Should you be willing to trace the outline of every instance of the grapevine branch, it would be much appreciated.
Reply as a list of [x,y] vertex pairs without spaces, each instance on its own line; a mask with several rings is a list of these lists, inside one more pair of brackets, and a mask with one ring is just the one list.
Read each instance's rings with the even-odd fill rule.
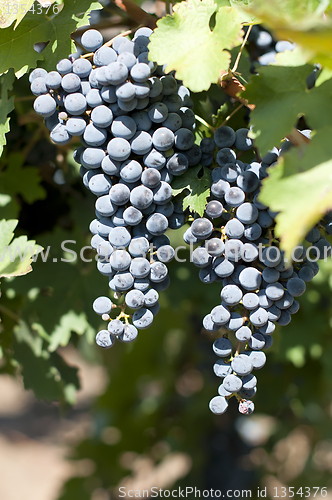
[[222,122],[221,126],[227,125],[226,124],[232,116],[234,116],[244,105],[242,102],[231,114],[227,116],[223,123]]
[[153,30],[156,26],[157,18],[150,14],[145,11],[140,7],[132,0],[112,0],[113,3],[119,8],[124,11],[133,19],[139,24],[149,27]]
[[233,67],[231,71],[233,73],[235,73],[238,67],[239,62],[244,48],[250,34],[252,27],[252,25],[250,25],[244,38],[240,49],[236,59]]

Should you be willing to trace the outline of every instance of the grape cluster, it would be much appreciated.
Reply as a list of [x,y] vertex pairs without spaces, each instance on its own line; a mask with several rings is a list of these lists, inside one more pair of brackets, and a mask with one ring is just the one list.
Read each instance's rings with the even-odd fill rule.
[[[276,214],[258,200],[261,182],[268,174],[268,168],[292,145],[286,141],[279,150],[275,148],[261,159],[245,163],[239,158],[250,153],[254,145],[245,127],[235,131],[227,126],[218,127],[213,138],[204,137],[199,145],[195,144],[195,116],[189,90],[148,58],[150,28],[139,28],[132,39],[118,37],[103,46],[103,36],[93,28],[86,31],[81,38],[81,45],[87,53],[77,58],[73,56],[59,61],[55,71],[47,72],[39,67],[30,74],[31,89],[36,98],[33,109],[43,117],[53,143],[65,145],[74,137],[82,142],[74,154],[85,186],[96,196],[95,208],[96,218],[90,223],[91,245],[98,253],[97,269],[108,278],[113,297],[100,296],[93,302],[93,309],[109,326],[96,334],[96,344],[107,349],[117,340],[130,343],[138,336],[138,330],[148,328],[159,309],[159,293],[169,286],[167,264],[176,256],[165,231],[182,227],[187,219],[182,206],[182,196],[173,197],[171,185],[173,178],[183,175],[189,168],[199,164],[211,170],[211,195],[206,205],[204,216],[195,218],[184,234],[185,242],[196,247],[192,254],[192,262],[200,269],[199,277],[203,283],[221,282],[221,302],[203,319],[203,327],[210,332],[222,331],[222,336],[214,342],[213,349],[219,359],[214,366],[214,373],[223,379],[216,396],[210,402],[210,409],[217,414],[225,413],[232,395],[238,399],[240,414],[250,414],[254,409],[252,398],[256,392],[257,380],[252,371],[263,367],[266,360],[264,350],[272,345],[276,324],[287,325],[300,306],[296,298],[305,292],[306,285],[317,273],[319,268],[315,258],[322,258],[331,252],[331,245],[320,233],[321,226],[332,235],[332,218],[327,215],[320,225],[313,228],[306,237],[313,259],[308,260],[308,250],[300,244],[295,251],[293,264],[286,261],[274,232]],[[112,311],[117,308],[121,311],[113,320]],[[309,136],[311,131],[301,131]]]
[[[299,310],[299,302],[295,299],[306,291],[306,285],[317,273],[319,268],[315,258],[322,258],[330,253],[332,245],[321,235],[317,226],[305,237],[312,246],[309,255],[303,244],[294,249],[294,263],[290,264],[279,249],[279,243],[274,234],[274,227],[276,214],[258,200],[261,180],[268,175],[267,169],[278,160],[279,150],[275,149],[267,154],[262,161],[252,161],[249,165],[239,160],[235,151],[242,152],[250,150],[253,145],[246,128],[235,131],[224,125],[216,130],[213,138],[202,139],[201,147],[205,154],[215,155],[216,165],[212,170],[211,197],[206,205],[204,217],[196,218],[183,236],[187,244],[198,245],[192,253],[192,262],[200,269],[199,276],[203,283],[222,282],[221,304],[216,306],[203,320],[203,327],[210,332],[215,332],[222,328],[225,334],[214,342],[213,350],[220,359],[214,365],[214,373],[223,380],[218,390],[219,395],[210,400],[210,409],[217,414],[223,414],[228,406],[228,399],[235,395],[239,401],[239,412],[245,414],[253,413],[254,405],[250,400],[255,395],[257,380],[252,371],[263,367],[266,360],[264,350],[272,346],[272,335],[277,324],[284,326],[290,324],[291,316]],[[228,335],[234,335],[237,345],[235,350]],[[332,223],[327,222],[327,227],[332,227]]]
[[[88,53],[75,60],[71,57],[59,61],[55,71],[35,70],[30,74],[31,90],[37,96],[33,108],[43,117],[53,142],[62,145],[66,144],[74,137],[79,137],[82,144],[74,153],[75,161],[82,165],[80,170],[84,185],[97,197],[95,205],[96,217],[90,224],[92,236],[91,244],[99,256],[97,269],[109,279],[109,286],[117,300],[123,295],[125,300],[119,315],[108,323],[108,328],[97,333],[96,341],[99,346],[107,348],[112,346],[116,338],[126,343],[135,339],[139,330],[150,326],[159,308],[159,292],[170,284],[166,264],[174,258],[174,251],[165,233],[168,228],[177,229],[185,223],[181,200],[173,199],[171,184],[173,178],[181,175],[200,161],[200,148],[196,146],[194,133],[195,117],[189,91],[170,74],[165,75],[163,69],[148,59],[149,28],[139,28],[132,40],[122,37],[115,38],[111,47],[107,44],[103,45],[103,37],[97,30],[91,29],[82,34],[81,44]],[[105,296],[95,299],[93,310],[108,322],[112,309],[119,307]],[[133,314],[126,314],[126,307],[134,310]]]

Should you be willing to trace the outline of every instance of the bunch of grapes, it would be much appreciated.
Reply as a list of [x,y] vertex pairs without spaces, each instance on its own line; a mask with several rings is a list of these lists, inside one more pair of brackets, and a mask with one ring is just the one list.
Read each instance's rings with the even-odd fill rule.
[[[179,176],[200,160],[200,148],[195,145],[194,126],[195,120],[189,91],[171,75],[164,75],[163,69],[148,59],[149,28],[139,28],[132,40],[122,37],[115,38],[111,48],[109,43],[103,45],[103,37],[97,30],[91,29],[82,34],[81,44],[88,53],[75,60],[72,56],[60,61],[55,70],[48,73],[42,69],[36,69],[30,74],[31,90],[37,97],[34,103],[34,110],[43,117],[53,143],[65,145],[74,137],[78,137],[83,145],[74,152],[74,158],[80,165],[84,185],[97,197],[95,205],[96,217],[90,224],[92,236],[91,245],[100,257],[97,263],[98,270],[109,279],[109,286],[117,300],[124,296],[125,303],[118,307],[106,296],[98,297],[93,304],[94,311],[108,322],[108,328],[97,333],[96,343],[105,348],[112,347],[116,338],[124,342],[132,342],[137,336],[138,330],[148,328],[159,309],[159,292],[169,285],[167,263],[173,259],[174,251],[165,233],[168,228],[177,229],[185,223],[181,200],[173,200],[171,184],[174,176]],[[121,309],[116,319],[110,320],[110,312],[117,307]],[[134,310],[133,314],[126,314],[126,307]]]
[[[301,244],[293,250],[293,264],[287,261],[279,247],[279,241],[275,238],[274,231],[276,213],[272,212],[258,200],[261,180],[268,175],[267,168],[275,163],[280,152],[276,149],[267,154],[261,162],[253,161],[249,164],[240,162],[234,149],[240,152],[250,150],[253,145],[246,128],[235,131],[226,125],[216,130],[213,138],[202,139],[201,147],[205,154],[214,155],[217,164],[211,173],[212,179],[211,196],[205,208],[205,216],[194,220],[184,235],[185,242],[200,245],[193,251],[192,262],[200,269],[199,274],[201,281],[208,284],[217,281],[222,283],[221,302],[203,319],[203,327],[210,332],[215,332],[222,328],[225,334],[214,342],[213,350],[220,359],[214,365],[214,373],[223,380],[218,389],[219,395],[210,400],[210,409],[217,414],[223,414],[228,406],[228,399],[234,395],[239,400],[239,413],[250,414],[254,408],[251,398],[255,395],[257,380],[252,371],[263,367],[267,359],[263,350],[272,346],[272,336],[277,324],[284,326],[290,323],[292,315],[300,309],[296,298],[305,292],[307,282],[312,280],[319,270],[316,260],[329,254],[332,246],[321,234],[318,227],[313,228],[305,238],[311,245],[310,252]],[[235,350],[229,336],[235,336],[236,346]],[[331,222],[326,222],[327,229],[332,226]]]
[[[235,396],[239,402],[239,412],[250,415],[254,408],[251,398],[255,395],[257,380],[252,371],[263,367],[266,360],[264,350],[272,345],[276,324],[287,325],[300,306],[296,298],[305,292],[307,283],[317,274],[319,268],[315,259],[322,258],[331,251],[331,246],[315,226],[306,237],[311,246],[312,260],[302,244],[294,250],[293,263],[287,262],[274,232],[276,214],[258,200],[261,182],[268,174],[268,169],[291,144],[286,142],[279,151],[276,147],[259,161],[244,163],[237,157],[252,150],[253,144],[245,127],[236,131],[225,125],[215,131],[214,138],[204,137],[199,145],[195,144],[195,116],[189,90],[148,58],[150,28],[139,28],[131,40],[120,36],[103,45],[103,36],[94,29],[86,30],[81,39],[81,46],[88,52],[76,59],[72,56],[59,62],[55,71],[35,70],[30,74],[31,90],[37,96],[33,108],[43,117],[53,143],[64,145],[77,136],[82,144],[74,153],[84,184],[96,197],[95,210],[96,218],[90,223],[91,245],[98,253],[97,269],[108,278],[113,299],[101,295],[94,301],[93,309],[109,326],[96,334],[97,345],[110,348],[117,339],[123,342],[135,341],[139,330],[149,328],[159,309],[159,293],[169,286],[167,263],[174,258],[175,252],[165,231],[182,227],[187,220],[180,195],[174,199],[171,186],[173,178],[183,175],[189,168],[199,164],[210,169],[212,182],[211,195],[206,205],[204,217],[196,217],[184,235],[185,242],[196,246],[191,259],[199,269],[199,278],[206,284],[216,281],[221,283],[221,302],[203,319],[203,327],[210,332],[222,331],[222,336],[213,343],[213,350],[220,359],[214,365],[214,373],[223,379],[216,396],[210,402],[210,409],[217,414],[225,413],[230,398]],[[327,215],[321,227],[332,234],[332,219]],[[111,320],[112,310],[118,308],[121,312]]]

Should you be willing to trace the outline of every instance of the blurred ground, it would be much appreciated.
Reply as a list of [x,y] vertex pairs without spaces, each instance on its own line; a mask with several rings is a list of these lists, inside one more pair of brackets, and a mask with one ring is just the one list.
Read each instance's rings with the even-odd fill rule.
[[89,436],[93,423],[92,419],[89,415],[89,409],[93,400],[103,392],[107,383],[107,375],[103,368],[90,365],[83,361],[73,349],[66,349],[63,354],[69,362],[79,366],[82,389],[78,392],[77,404],[61,419],[57,405],[38,402],[31,391],[25,391],[21,382],[8,376],[0,376],[0,392],[1,396],[0,419],[0,500],[22,500],[22,498],[37,500],[56,500],[65,481],[73,475],[89,474],[91,467],[90,461],[81,461],[75,466],[66,458],[70,453],[71,447],[84,438]]
[[[92,435],[94,423],[90,410],[94,400],[104,392],[109,381],[106,371],[102,367],[89,364],[82,359],[72,347],[61,350],[68,363],[79,366],[82,388],[79,392],[76,405],[62,417],[56,404],[48,404],[37,401],[31,391],[25,391],[20,380],[16,380],[6,375],[0,377],[1,406],[0,411],[0,500],[57,500],[66,481],[72,477],[88,477],[94,472],[95,465],[92,460],[70,461],[71,451],[75,445]],[[243,469],[263,468],[271,473],[263,475],[260,488],[267,488],[267,498],[274,498],[275,491],[282,492],[282,488],[288,488],[289,483],[303,473],[309,456],[312,451],[310,442],[312,432],[308,426],[300,426],[290,431],[287,437],[278,441],[271,453],[267,453],[263,446],[275,429],[276,420],[266,415],[258,414],[249,419],[243,418],[237,421],[237,431],[244,441],[253,446],[252,451],[244,458]],[[119,485],[137,491],[151,488],[157,485],[161,488],[172,488],[177,480],[185,477],[192,466],[189,454],[182,453],[170,453],[157,465],[148,457],[140,456],[130,452],[123,454],[121,461],[131,462],[132,474],[124,478]],[[325,441],[316,446],[314,460],[318,469],[332,470],[332,442]],[[110,500],[109,491],[97,488],[90,500]],[[323,497],[332,500],[332,493],[330,488]],[[105,435],[105,440],[115,437]],[[254,489],[251,498],[256,498]]]

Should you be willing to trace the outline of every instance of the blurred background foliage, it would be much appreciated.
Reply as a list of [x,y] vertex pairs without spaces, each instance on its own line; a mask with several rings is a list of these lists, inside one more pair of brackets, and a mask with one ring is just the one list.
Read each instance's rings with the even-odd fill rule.
[[[320,272],[300,299],[301,308],[287,327],[277,328],[266,366],[258,374],[258,392],[255,398],[256,413],[250,417],[240,416],[232,399],[227,414],[217,417],[208,410],[208,401],[215,395],[217,381],[211,369],[215,359],[211,346],[215,336],[202,330],[201,319],[218,301],[220,290],[218,282],[208,287],[199,282],[197,270],[189,262],[189,250],[182,250],[184,263],[174,262],[169,266],[171,285],[161,296],[161,308],[151,328],[140,333],[137,341],[129,345],[117,343],[111,350],[102,351],[94,345],[94,334],[102,325],[90,307],[95,297],[109,293],[107,280],[97,272],[92,251],[85,253],[93,262],[60,262],[61,258],[72,258],[60,245],[65,240],[75,240],[66,247],[77,251],[90,242],[89,225],[94,216],[94,197],[82,186],[78,166],[72,159],[73,145],[57,147],[51,143],[42,121],[33,111],[27,75],[14,82],[15,109],[11,114],[11,128],[0,164],[0,208],[3,219],[19,218],[16,235],[25,234],[50,250],[51,258],[43,263],[40,255],[28,276],[1,280],[1,382],[10,386],[12,377],[22,381],[30,395],[26,402],[23,390],[15,389],[22,404],[12,412],[3,407],[0,413],[0,443],[5,438],[13,448],[22,442],[41,442],[59,446],[66,470],[46,494],[41,485],[49,479],[41,473],[28,491],[34,500],[109,500],[118,497],[119,485],[141,490],[156,486],[164,489],[191,486],[204,489],[220,489],[224,495],[228,489],[252,489],[252,499],[257,497],[257,487],[267,487],[268,497],[273,497],[277,486],[328,487],[332,499],[332,309],[331,304],[332,262],[322,263]],[[92,12],[92,23],[109,38],[135,25],[119,8],[105,1],[105,10]],[[234,104],[213,85],[209,93],[195,95],[197,113],[207,120],[220,109],[217,121],[228,115]],[[230,126],[247,126],[249,116],[244,109],[230,120]],[[2,500],[21,498],[14,487],[8,495],[5,481],[0,487]],[[162,14],[165,4],[153,1],[142,4],[146,10]],[[175,246],[183,244],[181,231],[168,233]],[[0,463],[8,459],[7,448],[3,447]],[[244,57],[242,73],[248,70]]]

